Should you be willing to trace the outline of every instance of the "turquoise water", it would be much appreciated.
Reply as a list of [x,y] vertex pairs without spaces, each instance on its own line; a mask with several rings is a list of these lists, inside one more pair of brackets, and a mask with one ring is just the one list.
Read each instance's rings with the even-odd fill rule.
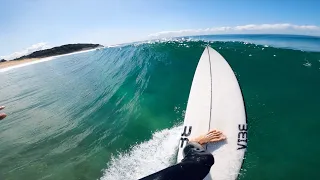
[[71,179],[136,179],[175,163],[180,127],[183,119],[194,72],[199,59],[204,48],[208,43],[225,57],[234,70],[241,86],[246,104],[249,128],[249,137],[248,148],[240,179],[319,179],[318,171],[320,146],[317,142],[320,135],[318,128],[320,124],[318,112],[320,99],[320,52],[314,51],[319,39],[310,39],[302,37],[287,37],[293,42],[303,41],[307,46],[302,50],[297,47],[282,47],[278,44],[270,44],[275,47],[266,46],[265,42],[278,42],[279,36],[274,35],[255,44],[250,43],[250,37],[244,42],[221,42],[205,36],[131,44],[57,58],[53,60],[2,72],[0,82],[0,104],[6,106],[7,118],[0,122],[0,179],[12,180],[17,179]]

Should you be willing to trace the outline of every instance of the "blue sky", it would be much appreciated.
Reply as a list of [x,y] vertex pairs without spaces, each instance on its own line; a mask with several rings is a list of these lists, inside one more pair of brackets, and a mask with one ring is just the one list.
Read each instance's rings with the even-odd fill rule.
[[199,33],[213,33],[287,33],[320,35],[320,1],[316,0],[269,0],[265,1],[259,0],[118,0],[111,1],[105,0],[5,0],[0,0],[0,56],[9,55],[14,52],[30,52],[37,49],[70,43],[92,42],[107,45],[160,37]]

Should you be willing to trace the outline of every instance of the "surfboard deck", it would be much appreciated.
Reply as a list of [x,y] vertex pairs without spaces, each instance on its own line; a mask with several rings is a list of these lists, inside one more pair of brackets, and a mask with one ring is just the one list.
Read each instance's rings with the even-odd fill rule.
[[189,139],[205,134],[210,130],[216,129],[222,131],[228,139],[225,141],[207,145],[206,149],[214,155],[215,162],[206,178],[208,180],[232,180],[236,179],[241,168],[247,145],[247,129],[245,108],[242,93],[235,75],[233,71],[225,59],[216,51],[210,47],[206,47],[199,61],[193,80],[190,92],[184,121],[183,130],[181,133],[181,138],[179,143],[178,162],[183,159],[182,151]]

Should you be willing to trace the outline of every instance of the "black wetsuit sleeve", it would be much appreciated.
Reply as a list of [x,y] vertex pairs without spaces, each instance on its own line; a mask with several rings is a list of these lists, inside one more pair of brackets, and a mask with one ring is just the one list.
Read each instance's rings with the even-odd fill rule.
[[212,154],[207,152],[206,151],[202,146],[197,143],[192,142],[187,144],[183,151],[184,155],[184,159],[179,163],[175,165],[171,166],[156,173],[150,175],[139,180],[180,180],[178,179],[185,180],[203,180],[203,179],[209,172],[211,167],[214,163],[214,159]]

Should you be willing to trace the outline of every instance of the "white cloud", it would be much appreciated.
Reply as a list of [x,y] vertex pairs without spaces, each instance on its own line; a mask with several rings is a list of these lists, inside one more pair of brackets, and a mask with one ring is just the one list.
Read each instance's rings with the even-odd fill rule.
[[35,44],[21,51],[15,52],[11,54],[4,56],[0,56],[0,59],[12,60],[13,59],[18,58],[22,56],[30,54],[36,51],[41,50],[48,49],[50,46],[47,45],[47,43],[41,42],[36,44]]
[[287,23],[283,23],[285,24],[253,24],[238,26],[230,27],[232,26],[221,27],[217,27],[202,29],[192,29],[172,31],[165,31],[159,32],[152,34],[149,35],[150,38],[160,38],[169,37],[186,36],[196,35],[219,34],[228,34],[237,33],[241,34],[246,33],[254,33],[252,34],[261,33],[272,33],[303,34],[316,35],[320,35],[320,28],[319,26],[311,25],[295,25]]

